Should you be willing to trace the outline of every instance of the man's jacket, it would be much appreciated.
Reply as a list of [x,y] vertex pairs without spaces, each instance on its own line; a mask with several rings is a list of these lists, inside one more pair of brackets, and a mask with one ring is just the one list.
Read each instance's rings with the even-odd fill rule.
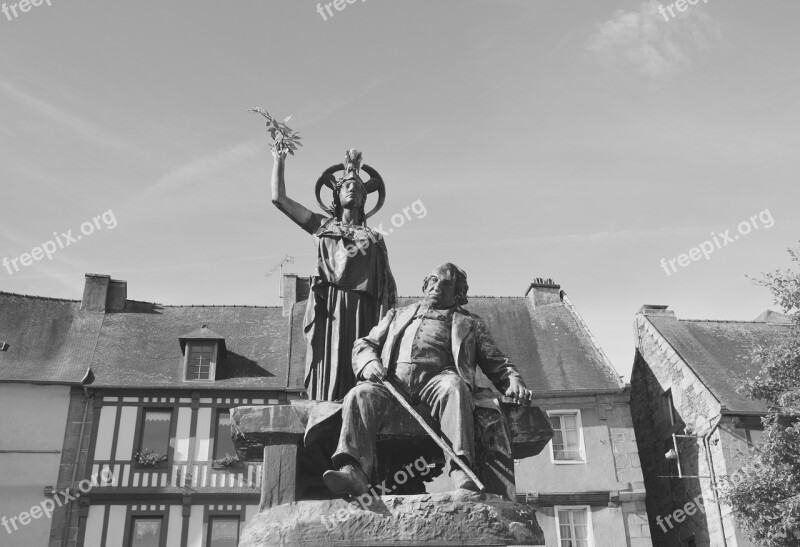
[[[453,311],[451,340],[453,359],[459,375],[465,380],[472,390],[476,392],[476,367],[479,367],[500,392],[504,393],[513,377],[521,379],[518,369],[510,361],[497,347],[483,321],[477,316],[470,313],[459,306]],[[352,362],[356,378],[361,379],[360,372],[371,361],[378,359],[386,369],[393,368],[404,330],[412,321],[421,304],[421,302],[412,305],[390,310],[366,337],[356,340],[353,350]]]

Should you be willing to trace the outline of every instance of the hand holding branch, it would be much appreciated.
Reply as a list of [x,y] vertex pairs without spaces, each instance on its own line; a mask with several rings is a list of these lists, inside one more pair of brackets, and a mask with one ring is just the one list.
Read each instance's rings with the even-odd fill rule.
[[247,111],[259,114],[266,118],[266,125],[273,141],[271,148],[277,162],[279,158],[285,158],[287,152],[293,156],[297,148],[302,145],[299,133],[289,128],[286,124],[291,118],[291,116],[286,117],[283,122],[279,122],[275,119],[265,110],[259,107],[253,107]]

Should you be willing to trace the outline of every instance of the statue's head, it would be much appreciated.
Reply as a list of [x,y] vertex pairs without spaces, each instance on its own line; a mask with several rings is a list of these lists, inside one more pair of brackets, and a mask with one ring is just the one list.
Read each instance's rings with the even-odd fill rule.
[[341,178],[336,181],[333,193],[333,207],[336,217],[341,219],[343,209],[353,209],[358,211],[359,223],[363,223],[366,219],[365,211],[364,210],[368,193],[365,184],[359,174],[362,163],[362,152],[352,149],[347,151],[344,165],[344,172]]
[[[315,193],[319,206],[327,213],[341,220],[344,211],[349,210],[357,212],[357,224],[366,225],[366,220],[380,210],[385,200],[385,185],[381,177],[376,170],[366,164],[362,164],[362,153],[356,149],[347,150],[345,161],[341,164],[334,165],[325,170],[316,182]],[[333,202],[329,207],[321,201],[320,191],[324,185],[333,192]],[[374,192],[378,192],[378,201],[371,211],[365,213],[365,208],[368,195]],[[362,168],[370,177],[365,183],[361,177],[360,173]],[[334,174],[340,171],[344,173],[338,180]]]
[[356,209],[359,213],[358,217],[361,224],[366,220],[365,209],[367,195],[367,191],[364,183],[357,174],[337,181],[333,194],[333,207],[336,217],[341,219],[343,209]]
[[467,295],[468,290],[467,275],[462,269],[451,263],[445,263],[432,271],[423,281],[423,294],[427,302],[434,308],[449,308],[455,305],[464,305],[468,302]]

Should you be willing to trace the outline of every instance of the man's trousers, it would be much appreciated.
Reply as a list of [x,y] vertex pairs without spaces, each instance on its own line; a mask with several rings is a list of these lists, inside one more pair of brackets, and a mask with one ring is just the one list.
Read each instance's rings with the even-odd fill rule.
[[[348,392],[344,399],[342,409],[342,428],[337,449],[332,459],[335,465],[341,466],[348,462],[348,456],[359,462],[365,473],[370,477],[375,463],[375,446],[377,435],[383,424],[405,411],[386,388],[382,384],[366,381],[358,384]],[[474,451],[474,426],[473,415],[474,405],[470,387],[453,369],[447,369],[415,386],[412,381],[410,403],[415,404],[421,402],[430,407],[432,416],[437,419],[444,439],[449,443],[456,455],[460,456],[471,464],[475,462]],[[449,471],[455,465],[448,460]]]

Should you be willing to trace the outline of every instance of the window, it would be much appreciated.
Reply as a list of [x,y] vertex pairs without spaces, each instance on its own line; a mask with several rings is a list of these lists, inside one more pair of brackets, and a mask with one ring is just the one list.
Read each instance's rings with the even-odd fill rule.
[[665,393],[662,395],[660,412],[662,421],[669,424],[670,427],[674,426],[679,420],[674,404],[673,397],[670,389],[667,389]]
[[131,534],[129,544],[130,547],[160,547],[161,543],[162,517],[135,517],[132,519]]
[[231,423],[230,410],[219,410],[217,417],[217,424],[215,438],[214,459],[219,459],[223,458],[227,455],[235,456],[236,452],[232,440]]
[[208,547],[237,547],[239,540],[240,517],[236,516],[231,517],[211,516],[209,520]]
[[579,410],[571,410],[567,411],[547,411],[554,431],[551,443],[551,455],[553,463],[586,463],[585,453],[580,415]]
[[748,451],[751,452],[756,445],[760,442],[764,434],[764,430],[745,429],[745,435],[748,445]]
[[161,456],[167,456],[168,454],[171,429],[172,410],[145,410],[144,415],[139,448],[140,453],[150,450]]
[[591,514],[588,506],[576,507],[555,506],[554,510],[556,515],[557,525],[558,543],[559,547],[593,547],[594,544],[592,535],[591,522]]
[[215,377],[216,353],[216,343],[189,343],[186,360],[186,372],[185,379],[191,381],[213,381]]

